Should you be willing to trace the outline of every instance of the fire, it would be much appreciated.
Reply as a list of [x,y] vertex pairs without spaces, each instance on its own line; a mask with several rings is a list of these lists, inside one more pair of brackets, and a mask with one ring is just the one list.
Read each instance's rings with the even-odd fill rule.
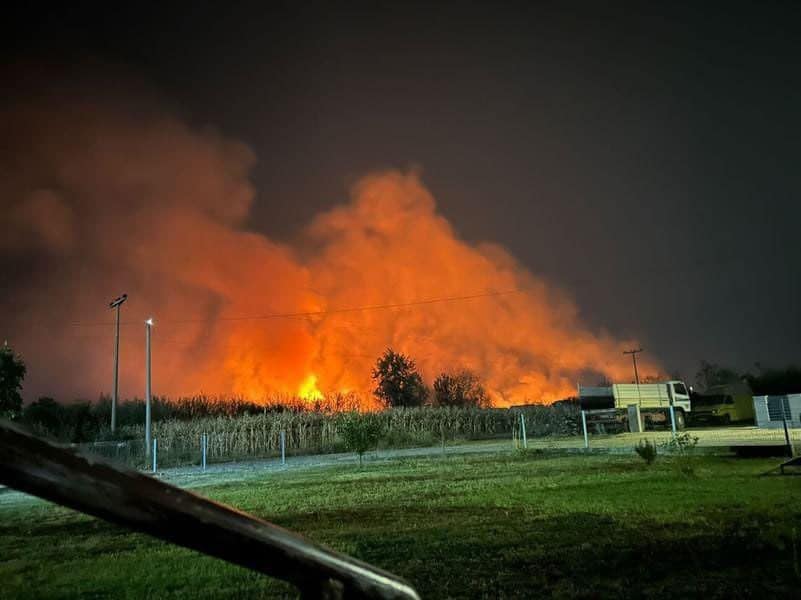
[[303,381],[298,390],[298,397],[307,401],[314,401],[323,400],[324,396],[317,386],[317,375],[311,374]]
[[[28,359],[27,393],[60,397],[93,396],[109,389],[113,328],[72,327],[70,321],[108,322],[107,301],[125,290],[129,295],[122,319],[138,326],[152,314],[160,325],[153,335],[153,383],[156,394],[174,396],[198,393],[266,399],[296,396],[310,400],[322,399],[321,386],[329,393],[352,389],[366,408],[373,403],[371,372],[378,356],[388,347],[413,357],[429,387],[440,372],[468,369],[479,375],[495,405],[552,401],[574,393],[576,380],[586,374],[628,381],[630,368],[620,350],[636,342],[587,329],[569,295],[531,272],[497,243],[464,241],[436,206],[436,201],[416,172],[389,171],[370,174],[355,184],[346,200],[317,215],[288,242],[279,242],[251,229],[250,212],[256,196],[248,173],[255,160],[249,147],[206,130],[196,131],[167,113],[126,109],[88,94],[71,103],[65,95],[28,93],[0,115],[14,164],[1,164],[0,196],[10,200],[5,214],[10,223],[0,248],[10,261],[43,266],[43,272],[24,278],[1,303],[2,314],[19,315],[20,322],[3,332]],[[126,324],[121,339],[121,392],[125,396],[141,395],[143,366],[142,335]],[[53,321],[52,298],[59,297],[66,322]],[[264,202],[298,200],[271,197],[269,188],[261,192]],[[32,285],[46,281],[47,294]]]

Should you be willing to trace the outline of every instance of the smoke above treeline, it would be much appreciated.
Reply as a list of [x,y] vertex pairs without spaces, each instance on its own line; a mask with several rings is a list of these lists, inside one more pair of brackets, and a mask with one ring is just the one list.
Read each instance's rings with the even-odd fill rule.
[[[289,242],[275,241],[247,225],[256,192],[248,175],[257,158],[247,145],[206,128],[194,128],[149,98],[75,83],[70,86],[38,85],[3,101],[0,118],[5,146],[0,157],[2,284],[2,335],[27,361],[26,397],[91,398],[110,391],[112,376],[113,314],[107,303],[123,291],[130,296],[121,313],[121,396],[131,397],[143,394],[144,320],[153,316],[153,377],[155,393],[174,397],[199,393],[255,399],[348,392],[358,394],[366,407],[372,403],[371,369],[387,346],[412,356],[429,385],[439,372],[470,369],[481,377],[495,405],[550,401],[573,394],[578,377],[630,379],[630,367],[620,352],[630,342],[587,329],[568,295],[527,270],[498,243],[469,243],[458,236],[416,171],[391,170],[365,174],[334,207],[317,215]],[[303,199],[270,197],[270,190],[259,190],[266,203],[299,202]]]

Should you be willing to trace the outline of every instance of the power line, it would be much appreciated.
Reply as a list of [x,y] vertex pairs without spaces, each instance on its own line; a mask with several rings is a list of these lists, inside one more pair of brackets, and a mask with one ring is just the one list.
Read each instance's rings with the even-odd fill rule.
[[[411,307],[446,302],[458,301],[520,293],[528,291],[524,286],[502,291],[490,291],[467,295],[426,299],[401,303],[394,303],[307,311],[280,313],[270,313],[262,315],[165,320],[159,320],[159,324],[180,324],[245,321],[254,320],[264,320],[282,318],[305,318],[330,314],[357,312]],[[675,264],[647,267],[623,277],[641,277],[647,274],[651,275],[673,272],[688,272],[697,267],[734,262],[747,262],[743,259],[732,255],[723,256],[693,261],[689,268]],[[74,322],[69,325],[76,327],[103,326],[113,325],[113,322]],[[573,279],[571,283],[586,283],[608,278],[602,275],[590,277],[581,277]],[[124,326],[139,325],[141,321],[128,321],[119,323]],[[301,288],[317,295],[324,295],[311,288]],[[567,282],[563,282],[555,287],[564,288]]]
[[[466,295],[431,298],[405,302],[380,304],[296,312],[273,313],[258,315],[227,317],[217,317],[186,319],[169,319],[159,320],[158,324],[182,324],[263,320],[283,318],[304,318],[337,314],[404,308],[451,302],[464,301],[474,299],[499,296],[526,292],[527,288],[513,288],[508,290],[490,291]],[[111,322],[74,322],[70,325],[76,327],[91,326],[107,326],[115,324]],[[138,320],[120,323],[126,325],[140,324]]]

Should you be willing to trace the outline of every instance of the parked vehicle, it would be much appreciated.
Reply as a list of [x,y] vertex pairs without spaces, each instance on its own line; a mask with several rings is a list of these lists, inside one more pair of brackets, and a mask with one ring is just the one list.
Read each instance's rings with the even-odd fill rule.
[[710,387],[701,394],[693,394],[691,399],[693,406],[692,423],[718,423],[722,424],[737,423],[753,423],[755,416],[753,397],[751,390],[747,383],[741,382],[727,384]]
[[638,405],[646,426],[653,426],[657,425],[670,427],[670,406],[673,406],[677,430],[684,428],[691,410],[690,392],[684,382],[675,380],[665,382],[641,384],[614,384],[610,386],[578,386],[580,402],[582,410],[617,409],[621,422],[627,421],[627,410],[630,405]]

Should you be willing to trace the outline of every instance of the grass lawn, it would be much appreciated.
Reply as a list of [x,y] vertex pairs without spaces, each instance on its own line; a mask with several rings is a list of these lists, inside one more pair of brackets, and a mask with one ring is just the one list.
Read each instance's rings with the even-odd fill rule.
[[[776,460],[742,460],[707,456],[684,460],[661,457],[649,468],[636,455],[560,456],[526,453],[404,460],[367,464],[360,470],[352,465],[272,473],[256,480],[202,488],[202,494],[237,507],[404,576],[413,583],[424,598],[459,597],[675,597],[801,597],[801,477],[757,477],[776,464]],[[0,596],[33,598],[96,597],[293,597],[293,589],[278,582],[38,500],[0,507]]]

